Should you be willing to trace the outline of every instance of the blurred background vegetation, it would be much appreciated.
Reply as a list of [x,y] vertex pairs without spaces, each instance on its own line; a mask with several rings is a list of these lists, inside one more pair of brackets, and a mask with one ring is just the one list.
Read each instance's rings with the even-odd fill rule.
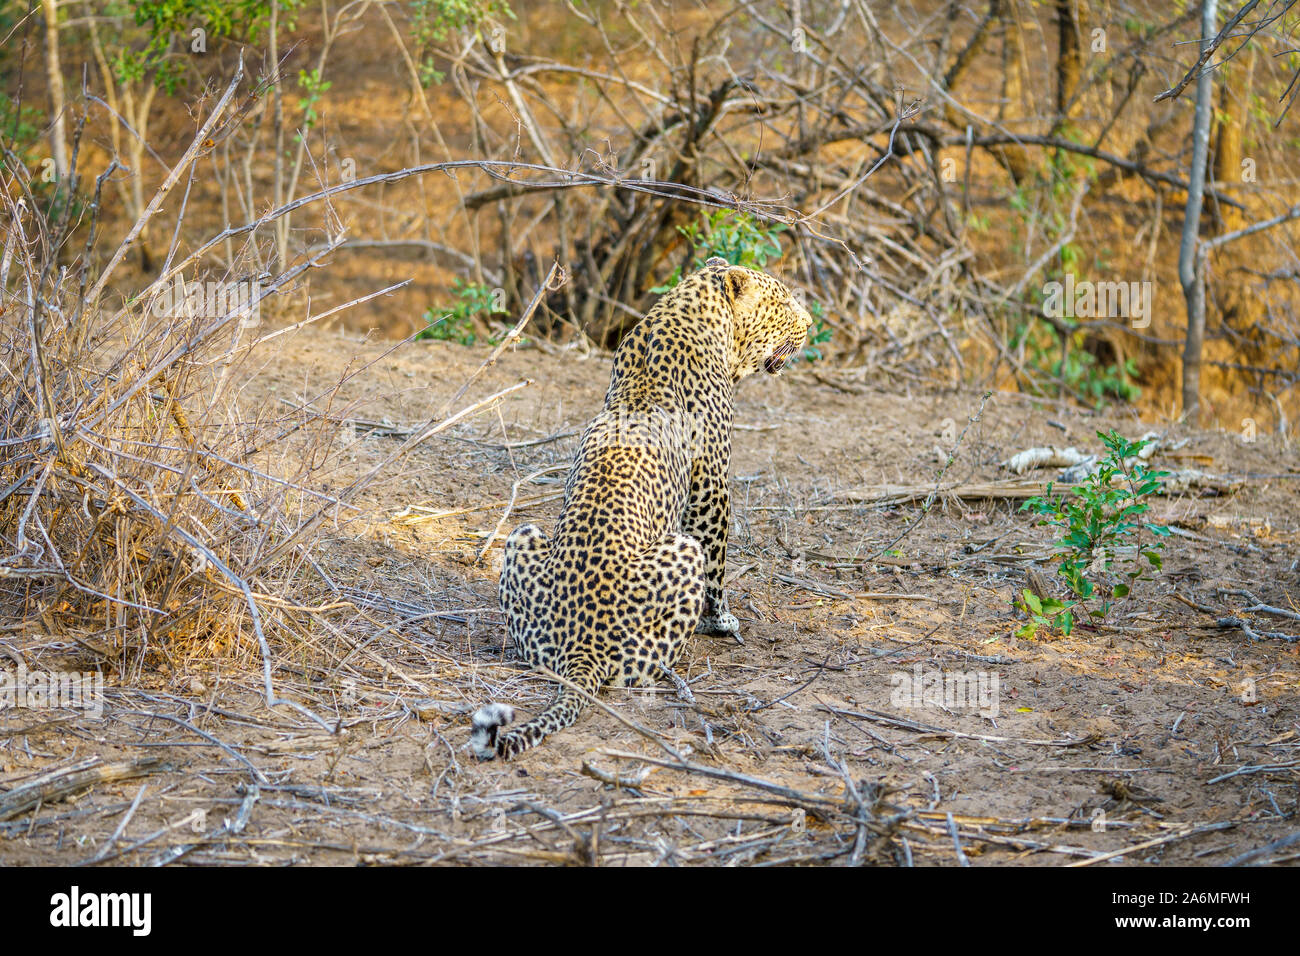
[[[1228,4],[1065,0],[932,0],[902,5],[867,2],[574,2],[169,0],[142,2],[13,1],[0,4],[0,131],[6,192],[50,221],[59,264],[100,275],[115,244],[138,222],[125,263],[94,290],[121,303],[149,301],[164,259],[179,260],[219,236],[186,272],[185,280],[280,274],[330,248],[329,267],[315,267],[262,305],[271,321],[298,321],[304,300],[345,302],[404,278],[406,287],[337,318],[350,328],[479,346],[498,340],[558,260],[571,280],[545,296],[533,329],[537,348],[612,347],[661,291],[711,255],[778,274],[797,290],[818,320],[805,358],[864,375],[985,384],[1097,404],[1134,402],[1146,414],[1176,415],[1197,398],[1203,423],[1288,431],[1300,412],[1297,223],[1299,152],[1294,2]],[[1137,318],[1118,309],[1045,310],[1050,282],[1149,284],[1152,314]],[[149,205],[242,60],[237,106],[156,210]],[[1193,289],[1179,275],[1180,250],[1204,296],[1204,343],[1186,344]],[[365,184],[367,178],[435,163],[466,164]],[[1194,135],[1200,86],[1208,87],[1203,149]],[[1202,46],[1212,46],[1205,83],[1190,75]],[[1202,361],[1193,393],[1186,392],[1185,357]],[[1188,228],[1189,191],[1201,212]]]

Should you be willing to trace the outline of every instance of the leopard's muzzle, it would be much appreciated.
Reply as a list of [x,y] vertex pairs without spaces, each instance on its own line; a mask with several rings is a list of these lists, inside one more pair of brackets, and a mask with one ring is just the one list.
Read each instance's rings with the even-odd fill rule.
[[798,345],[792,340],[788,340],[770,354],[765,361],[763,366],[766,372],[773,375],[778,374],[785,366],[788,359],[798,351]]

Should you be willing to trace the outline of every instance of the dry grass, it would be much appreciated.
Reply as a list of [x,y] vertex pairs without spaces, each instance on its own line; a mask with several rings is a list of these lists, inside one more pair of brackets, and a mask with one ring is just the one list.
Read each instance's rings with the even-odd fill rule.
[[[40,656],[33,634],[55,653],[74,648],[132,681],[157,665],[180,670],[203,658],[261,659],[265,704],[286,705],[329,729],[328,721],[274,690],[274,649],[309,644],[306,615],[349,606],[320,598],[330,582],[311,558],[315,532],[346,503],[317,489],[313,477],[330,462],[336,429],[329,417],[311,409],[251,410],[239,398],[260,346],[282,333],[263,333],[261,300],[290,285],[318,261],[311,258],[274,277],[232,279],[232,275],[255,276],[262,252],[251,238],[226,276],[206,279],[201,296],[186,298],[196,280],[176,285],[197,256],[178,261],[173,246],[157,280],[114,311],[99,295],[143,227],[145,216],[131,227],[92,277],[101,176],[85,223],[76,222],[69,204],[58,221],[43,221],[21,164],[5,162],[5,196],[8,221],[0,278],[5,298],[0,337],[6,380],[0,465],[0,606],[11,622],[3,630],[28,637],[25,654]],[[204,149],[210,132],[234,110],[241,68],[148,208],[151,216]],[[299,456],[291,467],[267,470],[268,457],[289,435],[299,435]],[[87,235],[83,254],[66,266],[72,235]],[[312,397],[329,407],[331,391]]]

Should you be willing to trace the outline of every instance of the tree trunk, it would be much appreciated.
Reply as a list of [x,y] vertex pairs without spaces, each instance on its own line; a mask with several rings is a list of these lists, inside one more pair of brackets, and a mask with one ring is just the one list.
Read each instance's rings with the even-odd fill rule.
[[[1003,54],[1004,80],[998,119],[1011,128],[1015,119],[1024,115],[1025,101],[1024,67],[1025,57],[1023,33],[1020,23],[1021,10],[1018,3],[1012,2],[999,9],[1004,26]],[[1018,185],[1023,182],[1031,175],[1032,167],[1027,151],[1021,146],[1011,144],[994,149]]]
[[[1058,56],[1056,66],[1056,113],[1051,134],[1070,138],[1069,112],[1076,102],[1082,69],[1080,23],[1078,6],[1079,0],[1056,0],[1056,12],[1058,39]],[[1055,162],[1058,175],[1073,179],[1077,174],[1077,168],[1062,151],[1056,151]]]
[[1057,129],[1063,127],[1068,119],[1069,111],[1076,98],[1082,69],[1080,38],[1081,27],[1077,0],[1057,0],[1058,51],[1057,70]]
[[[146,79],[147,84],[136,97],[128,86],[125,97],[126,115],[136,134],[127,138],[128,160],[132,169],[130,213],[137,219],[143,216],[146,205],[144,193],[144,174],[150,111],[158,87]],[[141,270],[146,273],[154,272],[154,259],[150,243],[151,228],[147,224],[138,235]]]
[[[118,81],[109,64],[95,18],[90,16],[88,23],[93,57],[99,69],[104,95],[115,118],[108,124],[112,153],[130,170],[129,186],[126,178],[115,176],[112,180],[128,216],[134,221],[139,219],[144,210],[142,177],[145,150],[142,144],[147,141],[149,113],[155,89],[151,87],[142,91],[143,109],[137,110],[135,106],[136,100],[130,80],[120,87]],[[149,230],[147,225],[137,239],[142,270],[148,273],[153,272],[153,259],[149,244]],[[129,156],[125,156],[121,133],[122,123],[118,120],[121,116],[136,134],[130,137]]]
[[[1187,329],[1183,359],[1182,394],[1184,416],[1190,425],[1200,424],[1200,375],[1205,322],[1204,262],[1198,237],[1203,198],[1213,106],[1212,73],[1203,69],[1197,79],[1197,93],[1192,141],[1193,149],[1189,179],[1189,185],[1179,256],[1179,277],[1187,309]],[[1212,42],[1217,32],[1217,0],[1201,0],[1201,51]]]
[[[1216,116],[1214,139],[1213,179],[1217,188],[1229,187],[1231,193],[1238,196],[1238,191],[1230,188],[1244,181],[1243,156],[1243,135],[1248,114],[1248,101],[1255,54],[1252,48],[1248,63],[1243,63],[1241,57],[1219,68],[1223,81],[1220,92],[1220,104]],[[1233,206],[1215,206],[1217,230],[1220,234],[1235,231],[1244,225],[1243,213]]]
[[[1002,10],[1003,0],[990,0],[987,12],[977,25],[971,37],[959,53],[943,77],[942,87],[944,91],[951,92],[964,76],[971,64],[983,50],[990,34],[994,32],[993,26],[1002,20]],[[952,105],[948,100],[944,100],[943,108],[946,121],[958,130],[965,129],[972,121]]]
[[[268,55],[272,72],[273,148],[273,202],[276,209],[285,203],[285,164],[282,79],[278,45],[278,0],[270,0],[270,19],[268,33]],[[273,230],[276,248],[275,271],[280,272],[287,269],[289,217],[283,216],[276,220]]]
[[[950,92],[963,76],[983,48],[991,26],[1002,14],[1002,0],[990,0],[988,10],[975,29],[969,41],[958,55],[944,76],[943,89]],[[953,124],[961,128],[968,124],[966,119],[960,119]]]
[[58,188],[64,188],[68,175],[68,157],[64,111],[64,92],[59,57],[59,31],[56,0],[42,0],[42,8],[45,24],[46,72],[51,121],[49,135]]

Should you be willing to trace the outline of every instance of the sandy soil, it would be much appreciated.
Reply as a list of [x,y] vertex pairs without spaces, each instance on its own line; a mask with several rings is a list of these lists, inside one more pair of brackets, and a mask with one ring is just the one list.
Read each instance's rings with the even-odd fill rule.
[[[1009,479],[997,462],[1031,444],[1096,445],[1095,430],[1115,426],[1131,437],[1153,428],[1188,442],[1165,462],[1243,479],[1236,495],[1161,498],[1156,518],[1176,525],[1163,574],[1101,628],[1016,640],[1012,600],[1033,567],[1050,579],[1046,531],[1015,511],[1019,501],[938,497],[930,512],[870,500],[882,484],[931,490],[955,435],[981,407],[980,392],[857,379],[805,365],[740,386],[731,477],[735,516],[727,565],[744,644],[697,637],[684,668],[699,708],[685,706],[672,688],[606,692],[600,709],[513,763],[478,763],[466,750],[469,710],[492,698],[533,713],[550,699],[547,683],[508,659],[495,594],[501,535],[522,521],[552,522],[577,432],[599,405],[609,376],[608,356],[509,351],[455,403],[461,408],[526,378],[533,382],[426,442],[379,477],[325,532],[313,551],[322,570],[364,613],[360,630],[314,626],[301,646],[275,648],[278,690],[343,729],[332,735],[289,708],[265,709],[255,647],[173,653],[173,666],[110,676],[104,716],[0,712],[0,798],[36,775],[94,755],[106,762],[161,760],[124,778],[0,821],[0,862],[374,863],[381,862],[777,863],[860,860],[925,865],[1095,862],[1219,864],[1289,833],[1300,801],[1300,645],[1215,626],[1251,601],[1216,589],[1247,589],[1266,604],[1295,609],[1300,588],[1300,454],[1263,434],[1255,442],[995,392],[962,440],[942,485]],[[439,342],[400,346],[311,331],[243,370],[240,407],[270,413],[310,400],[337,421],[335,465],[319,474],[319,491],[335,491],[393,453],[393,430],[438,415],[488,352]],[[999,682],[986,706],[897,699],[899,677],[941,673]],[[289,469],[309,440],[299,431],[274,448],[266,465]],[[688,771],[612,756],[614,752],[666,759],[655,736],[690,759]],[[1300,633],[1294,621],[1253,615],[1256,628]],[[349,366],[358,371],[327,403],[319,398]]]

